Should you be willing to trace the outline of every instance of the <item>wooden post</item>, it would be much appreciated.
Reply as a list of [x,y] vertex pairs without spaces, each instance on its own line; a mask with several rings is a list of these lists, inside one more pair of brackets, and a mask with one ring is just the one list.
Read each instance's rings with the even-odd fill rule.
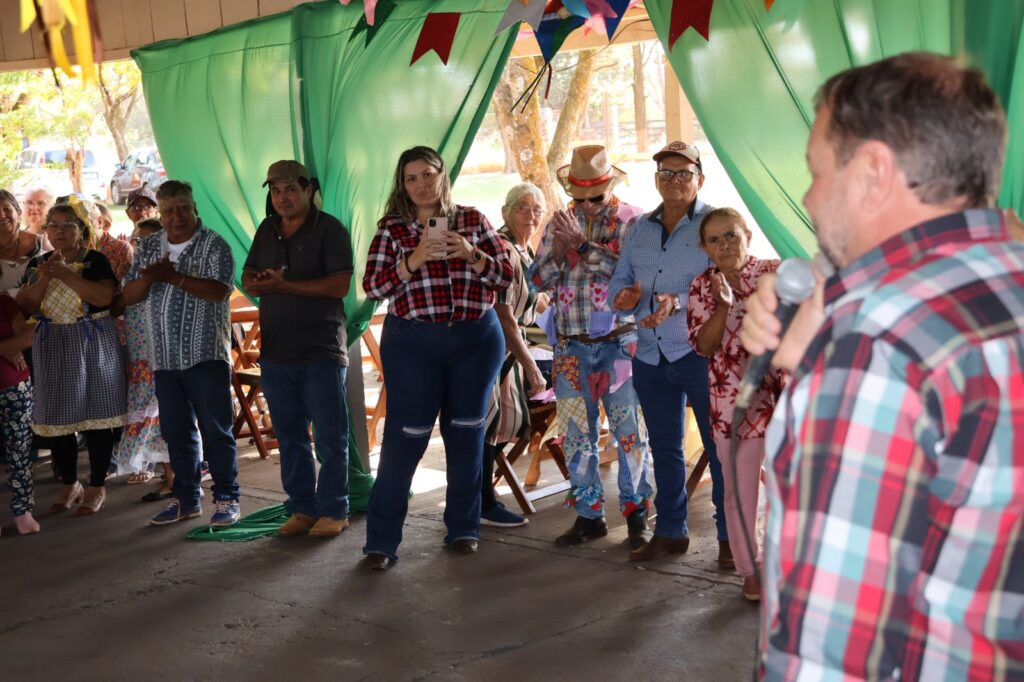
[[664,99],[665,103],[666,143],[678,140],[690,143],[694,140],[694,113],[667,57],[664,62],[665,66],[665,74],[664,83],[665,90]]

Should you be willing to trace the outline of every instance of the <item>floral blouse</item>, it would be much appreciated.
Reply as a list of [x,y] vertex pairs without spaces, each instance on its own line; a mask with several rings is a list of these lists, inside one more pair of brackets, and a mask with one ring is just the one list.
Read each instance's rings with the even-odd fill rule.
[[[708,358],[712,424],[714,437],[730,438],[732,434],[733,408],[740,384],[750,356],[742,346],[739,336],[742,320],[747,310],[747,299],[755,290],[761,275],[775,272],[779,265],[779,259],[761,260],[751,256],[740,274],[740,285],[733,288],[733,303],[729,311],[721,343],[717,351]],[[768,373],[759,391],[754,397],[745,419],[739,427],[738,438],[747,439],[763,437],[786,379],[785,374],[779,369]],[[690,345],[696,350],[698,332],[711,317],[717,304],[711,293],[712,277],[720,271],[713,266],[692,281],[687,309]]]

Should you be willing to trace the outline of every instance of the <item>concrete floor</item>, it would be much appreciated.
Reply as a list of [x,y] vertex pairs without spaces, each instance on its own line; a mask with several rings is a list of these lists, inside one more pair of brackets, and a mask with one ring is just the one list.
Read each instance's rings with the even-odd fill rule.
[[[361,515],[341,537],[331,540],[266,538],[247,543],[191,542],[183,536],[196,522],[156,529],[144,524],[160,505],[136,502],[150,487],[110,482],[108,505],[94,518],[53,517],[44,513],[59,492],[46,464],[37,465],[37,502],[43,533],[17,538],[8,512],[9,494],[0,494],[3,536],[0,540],[0,655],[2,680],[431,680],[750,680],[758,610],[741,599],[739,577],[718,571],[708,484],[691,500],[690,553],[643,565],[627,563],[624,520],[613,514],[610,536],[581,548],[556,548],[551,540],[573,521],[556,496],[540,501],[529,526],[503,531],[485,529],[479,554],[455,557],[442,548],[443,458],[435,445],[421,467],[397,567],[385,573],[365,571],[358,560],[366,529]],[[276,456],[261,462],[250,448],[240,454],[243,514],[282,500]],[[604,474],[614,491],[613,467]],[[546,462],[545,477],[554,474],[553,464]]]

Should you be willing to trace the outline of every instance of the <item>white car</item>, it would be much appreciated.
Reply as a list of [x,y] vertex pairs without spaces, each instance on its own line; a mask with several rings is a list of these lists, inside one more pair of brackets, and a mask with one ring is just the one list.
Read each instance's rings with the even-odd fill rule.
[[[38,187],[46,188],[56,197],[70,194],[74,192],[66,162],[66,150],[62,148],[29,147],[20,151],[18,168],[23,172],[13,186],[14,195],[22,196],[27,190]],[[86,149],[82,175],[83,185],[81,193],[106,201],[108,187],[105,179],[106,171],[101,174],[101,168],[93,151]]]

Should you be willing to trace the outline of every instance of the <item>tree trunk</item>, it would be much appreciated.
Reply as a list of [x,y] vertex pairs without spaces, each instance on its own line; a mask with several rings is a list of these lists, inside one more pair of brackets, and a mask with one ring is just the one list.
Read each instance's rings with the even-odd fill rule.
[[511,114],[504,108],[498,104],[496,99],[492,101],[498,126],[499,134],[502,143],[504,155],[504,168],[503,173],[508,174],[518,170],[515,160],[515,152],[509,137],[511,132],[512,126]]
[[567,163],[570,151],[570,146],[578,136],[589,101],[590,85],[597,55],[596,49],[578,51],[578,60],[568,88],[565,104],[561,112],[551,144],[547,154],[547,163],[553,178],[557,168]]
[[119,162],[128,157],[129,149],[126,139],[126,133],[129,119],[138,100],[139,88],[131,81],[125,82],[123,78],[118,82],[122,89],[119,92],[104,79],[104,68],[102,64],[97,68],[99,89],[103,106],[103,114],[104,120],[114,140]]
[[83,193],[83,170],[85,155],[84,149],[74,146],[66,150],[66,163],[72,185],[73,191],[77,193]]
[[647,153],[649,144],[648,135],[645,87],[644,78],[644,67],[641,43],[634,43],[632,48],[634,71],[634,80],[633,84],[636,142],[638,152]]
[[516,167],[522,179],[537,185],[545,195],[548,211],[563,208],[562,194],[557,188],[548,169],[539,103],[539,93],[534,93],[523,112],[522,104],[509,114],[513,105],[533,78],[533,74],[538,73],[543,66],[541,58],[524,58],[509,61],[495,91],[494,100],[495,108],[508,114],[501,124],[505,129],[502,134],[510,142]]

